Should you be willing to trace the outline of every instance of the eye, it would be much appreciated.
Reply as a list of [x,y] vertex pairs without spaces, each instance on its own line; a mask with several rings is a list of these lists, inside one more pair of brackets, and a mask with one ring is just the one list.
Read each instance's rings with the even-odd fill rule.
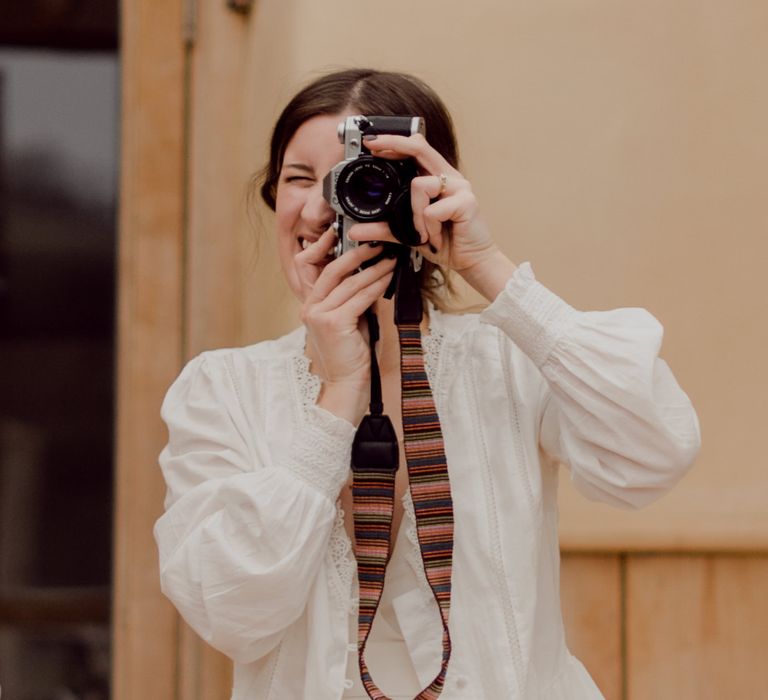
[[283,182],[288,183],[295,183],[304,184],[302,183],[313,184],[315,181],[315,179],[311,177],[303,175],[292,175],[290,176],[286,176],[283,180]]

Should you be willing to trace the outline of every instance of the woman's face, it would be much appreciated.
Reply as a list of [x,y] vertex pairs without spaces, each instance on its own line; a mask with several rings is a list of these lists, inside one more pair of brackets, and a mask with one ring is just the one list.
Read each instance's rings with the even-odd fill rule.
[[303,301],[304,292],[294,258],[307,244],[316,241],[334,220],[334,213],[322,195],[322,180],[331,168],[343,159],[343,146],[337,137],[337,127],[347,114],[319,115],[308,120],[301,125],[287,145],[278,181],[275,207],[279,257],[284,274],[294,294]]

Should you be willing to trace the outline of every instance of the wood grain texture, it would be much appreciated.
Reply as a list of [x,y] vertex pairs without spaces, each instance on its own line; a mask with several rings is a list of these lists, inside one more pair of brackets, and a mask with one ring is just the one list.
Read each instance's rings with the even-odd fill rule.
[[162,397],[179,370],[181,358],[183,171],[183,78],[184,62],[181,32],[181,0],[122,2],[122,116],[119,239],[119,274],[115,553],[112,697],[116,700],[175,698],[177,615],[160,591],[156,548],[151,527],[161,512],[165,489],[156,458],[167,438],[158,414]]
[[187,625],[182,622],[180,629],[178,652],[179,660],[178,700],[227,700],[231,697],[233,681],[233,665],[231,660],[202,641],[198,635]]
[[[187,360],[207,349],[241,344],[244,264],[242,253],[243,240],[248,234],[244,195],[248,172],[242,144],[247,127],[242,107],[245,92],[244,55],[248,47],[246,19],[220,3],[198,3],[194,19],[195,33],[191,56],[188,181],[188,221],[186,263],[184,354]],[[178,653],[179,673],[178,700],[224,700],[230,697],[232,686],[232,661],[206,644],[187,626],[181,624]]]
[[628,560],[627,583],[627,656],[628,700],[655,700],[662,697],[680,700],[752,700],[766,697],[768,685],[768,665],[765,660],[768,642],[768,557],[764,556],[630,556]]
[[241,344],[244,262],[241,251],[243,239],[247,234],[247,218],[244,198],[248,174],[243,145],[244,135],[248,128],[243,109],[243,101],[248,90],[244,67],[248,48],[246,19],[222,3],[198,3],[195,41],[191,57],[190,138],[187,266],[188,270],[185,351],[189,358],[203,350]]
[[622,644],[621,637],[622,621],[621,560],[618,555],[593,555],[563,554],[561,564],[561,596],[567,643],[572,653],[585,665],[607,700],[621,700],[622,684]]

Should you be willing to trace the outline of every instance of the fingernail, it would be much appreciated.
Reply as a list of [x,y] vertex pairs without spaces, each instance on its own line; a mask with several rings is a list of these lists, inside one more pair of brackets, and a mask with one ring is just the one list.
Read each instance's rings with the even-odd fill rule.
[[364,142],[372,141],[378,138],[378,134],[366,134],[362,137]]

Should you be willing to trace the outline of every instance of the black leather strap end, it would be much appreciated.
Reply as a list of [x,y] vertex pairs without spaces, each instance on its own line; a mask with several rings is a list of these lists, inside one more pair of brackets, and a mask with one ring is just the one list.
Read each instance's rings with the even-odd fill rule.
[[353,472],[370,471],[387,471],[396,472],[399,466],[399,450],[396,433],[390,419],[387,415],[366,415],[361,422],[353,439],[351,465]]

